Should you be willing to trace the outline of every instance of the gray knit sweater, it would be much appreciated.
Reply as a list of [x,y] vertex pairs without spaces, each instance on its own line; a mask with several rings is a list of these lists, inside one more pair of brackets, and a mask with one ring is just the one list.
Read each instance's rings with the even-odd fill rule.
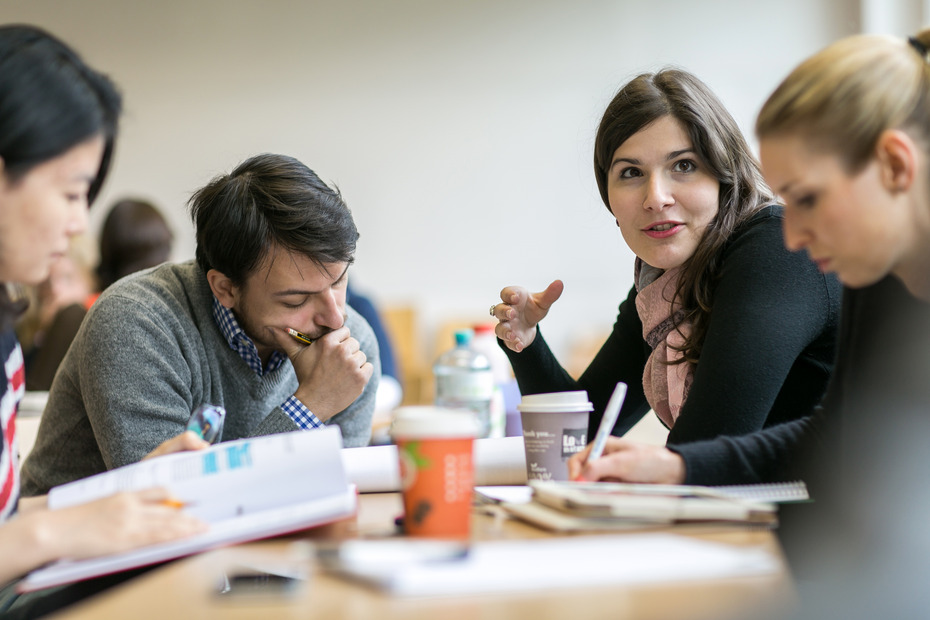
[[[178,264],[169,264],[125,278],[107,289],[89,311],[54,380],[33,451],[22,466],[22,491],[25,496],[47,493],[50,487],[138,461],[162,442],[184,431],[193,408],[209,403],[227,408],[222,440],[226,440],[298,430],[296,424],[279,408],[299,387],[289,359],[274,371],[259,377],[228,344],[212,316],[212,294],[203,271],[192,261]],[[347,325],[375,369],[372,378],[357,401],[328,421],[340,427],[346,447],[368,445],[380,372],[377,343],[372,330],[364,319],[347,306]],[[313,472],[294,472],[296,476],[312,476]]]

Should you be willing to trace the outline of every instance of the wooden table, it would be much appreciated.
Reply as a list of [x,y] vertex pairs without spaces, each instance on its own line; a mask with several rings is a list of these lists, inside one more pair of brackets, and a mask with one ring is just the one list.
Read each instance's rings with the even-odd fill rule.
[[[306,538],[371,537],[375,538],[396,535],[393,519],[402,511],[399,493],[361,495],[358,519],[319,529],[303,536],[253,543],[217,550],[168,564],[67,609],[55,618],[106,620],[155,618],[159,620],[249,618],[456,620],[476,617],[489,620],[538,619],[578,620],[582,618],[649,619],[752,618],[773,607],[788,609],[795,603],[794,589],[782,559],[780,572],[762,577],[630,587],[622,586],[561,590],[541,593],[426,599],[400,599],[317,571],[311,565],[309,582],[294,594],[264,600],[244,598],[228,601],[214,593],[225,568],[242,562],[281,561],[288,557],[303,557],[300,551]],[[529,539],[551,536],[535,527],[476,508],[473,530],[474,540]],[[770,530],[722,527],[713,529],[675,528],[670,531],[703,539],[739,545],[764,547],[782,558],[776,538]]]

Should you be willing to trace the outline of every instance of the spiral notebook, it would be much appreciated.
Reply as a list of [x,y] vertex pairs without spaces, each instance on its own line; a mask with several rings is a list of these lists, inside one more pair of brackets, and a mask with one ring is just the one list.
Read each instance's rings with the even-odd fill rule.
[[808,502],[810,498],[806,484],[802,481],[776,483],[720,486],[707,487],[731,496],[754,501],[777,503]]
[[[628,485],[617,483],[622,487],[643,491],[652,489],[662,493],[675,492],[692,494],[696,492],[732,497],[752,501],[774,503],[778,504],[810,501],[808,490],[804,481],[739,485],[715,486],[664,485]],[[475,491],[478,502],[494,504],[505,502],[510,503],[526,503],[532,499],[532,488],[528,486],[476,486]]]

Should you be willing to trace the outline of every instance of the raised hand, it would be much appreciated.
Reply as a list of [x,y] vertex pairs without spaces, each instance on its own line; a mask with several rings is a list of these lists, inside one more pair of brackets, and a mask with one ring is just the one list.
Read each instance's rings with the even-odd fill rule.
[[537,325],[547,314],[551,306],[562,294],[564,286],[561,280],[554,280],[544,291],[530,294],[525,288],[513,286],[504,288],[501,292],[501,302],[492,307],[492,314],[499,322],[495,329],[496,334],[512,351],[521,352],[533,342],[537,333]]

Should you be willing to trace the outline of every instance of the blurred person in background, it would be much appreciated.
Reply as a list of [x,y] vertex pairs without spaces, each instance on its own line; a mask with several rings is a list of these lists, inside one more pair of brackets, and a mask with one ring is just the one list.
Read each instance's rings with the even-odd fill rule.
[[104,290],[118,279],[141,270],[158,265],[170,259],[173,242],[173,234],[165,218],[157,208],[149,202],[137,199],[123,199],[116,202],[111,208],[101,228],[99,246],[99,262],[97,269],[100,291]]
[[26,389],[30,391],[48,391],[55,374],[88,309],[96,297],[97,286],[94,271],[96,263],[96,249],[91,239],[86,235],[78,235],[71,239],[67,253],[51,266],[49,277],[37,287],[29,287],[30,302],[26,313],[17,325],[17,335],[23,347],[26,373]]
[[360,314],[370,325],[375,335],[378,345],[381,368],[381,377],[376,394],[374,412],[372,422],[372,444],[389,443],[388,429],[392,420],[393,410],[398,407],[403,399],[402,381],[390,334],[377,307],[370,297],[357,291],[350,281],[346,288],[346,304]]

